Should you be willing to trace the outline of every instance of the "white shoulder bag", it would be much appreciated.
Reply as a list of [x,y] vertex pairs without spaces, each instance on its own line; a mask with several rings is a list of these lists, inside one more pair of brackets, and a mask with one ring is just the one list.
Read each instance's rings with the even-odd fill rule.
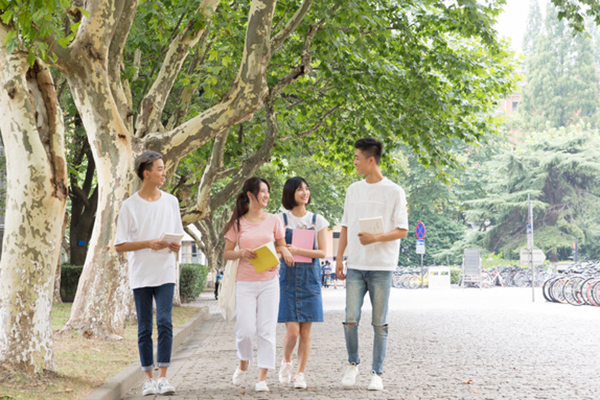
[[227,261],[223,275],[223,277],[218,290],[218,305],[221,309],[221,314],[225,320],[230,321],[235,317],[236,305],[236,277],[239,263],[239,259]]

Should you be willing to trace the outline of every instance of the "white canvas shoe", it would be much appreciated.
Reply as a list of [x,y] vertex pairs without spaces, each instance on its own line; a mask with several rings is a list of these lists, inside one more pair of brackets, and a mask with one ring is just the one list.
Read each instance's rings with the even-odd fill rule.
[[305,377],[303,373],[299,373],[295,375],[294,380],[294,388],[297,389],[306,389],[307,385],[305,379]]
[[232,377],[232,381],[235,386],[237,386],[241,385],[244,381],[246,373],[246,371],[244,371],[238,368],[237,367]]
[[284,384],[288,384],[290,382],[291,378],[292,371],[293,365],[291,361],[287,363],[282,360],[280,367],[279,374],[279,379],[280,383]]
[[147,379],[143,385],[142,390],[143,397],[144,396],[154,395],[158,394],[158,390],[156,381],[154,379],[150,378],[148,379]]
[[269,390],[266,381],[259,381],[261,382],[257,382],[255,386],[255,391],[258,392],[268,392]]
[[359,371],[358,366],[359,365],[348,365],[341,382],[344,387],[350,387],[354,385]]
[[369,385],[368,386],[368,390],[371,391],[382,391],[383,389],[382,377],[373,372],[372,373],[371,380]]

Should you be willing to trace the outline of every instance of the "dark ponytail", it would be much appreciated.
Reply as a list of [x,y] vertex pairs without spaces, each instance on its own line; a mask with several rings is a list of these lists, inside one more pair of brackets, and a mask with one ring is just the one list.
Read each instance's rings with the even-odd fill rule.
[[236,199],[235,206],[231,217],[225,228],[225,232],[228,232],[235,224],[238,234],[240,230],[240,218],[248,212],[250,200],[247,193],[250,192],[256,197],[260,191],[260,184],[265,183],[270,191],[270,186],[267,180],[257,177],[253,177],[246,180],[243,185],[241,193],[239,193]]

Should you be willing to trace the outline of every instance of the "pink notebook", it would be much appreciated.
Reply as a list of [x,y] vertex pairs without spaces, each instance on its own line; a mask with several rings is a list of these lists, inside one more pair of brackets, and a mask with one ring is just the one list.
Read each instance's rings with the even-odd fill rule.
[[[294,229],[292,235],[292,245],[296,247],[308,250],[312,250],[314,248],[315,234],[315,230],[302,230]],[[295,262],[308,263],[312,262],[312,258],[304,256],[298,255],[293,256]]]

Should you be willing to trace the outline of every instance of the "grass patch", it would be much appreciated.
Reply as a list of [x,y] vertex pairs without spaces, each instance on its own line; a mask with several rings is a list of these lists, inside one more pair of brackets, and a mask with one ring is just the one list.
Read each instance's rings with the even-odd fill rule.
[[[75,332],[59,335],[55,333],[63,327],[69,317],[72,303],[53,304],[51,316],[51,325],[54,332],[55,361],[56,373],[48,372],[38,379],[34,380],[11,371],[0,371],[0,393],[0,400],[61,400],[82,399],[132,362],[139,360],[137,345],[137,324],[135,320],[127,324],[123,339],[119,341],[104,341],[96,339],[85,339]],[[173,308],[173,324],[174,330],[186,323],[189,319],[200,311],[198,307],[184,306]],[[155,325],[153,338],[155,344],[157,335]]]

